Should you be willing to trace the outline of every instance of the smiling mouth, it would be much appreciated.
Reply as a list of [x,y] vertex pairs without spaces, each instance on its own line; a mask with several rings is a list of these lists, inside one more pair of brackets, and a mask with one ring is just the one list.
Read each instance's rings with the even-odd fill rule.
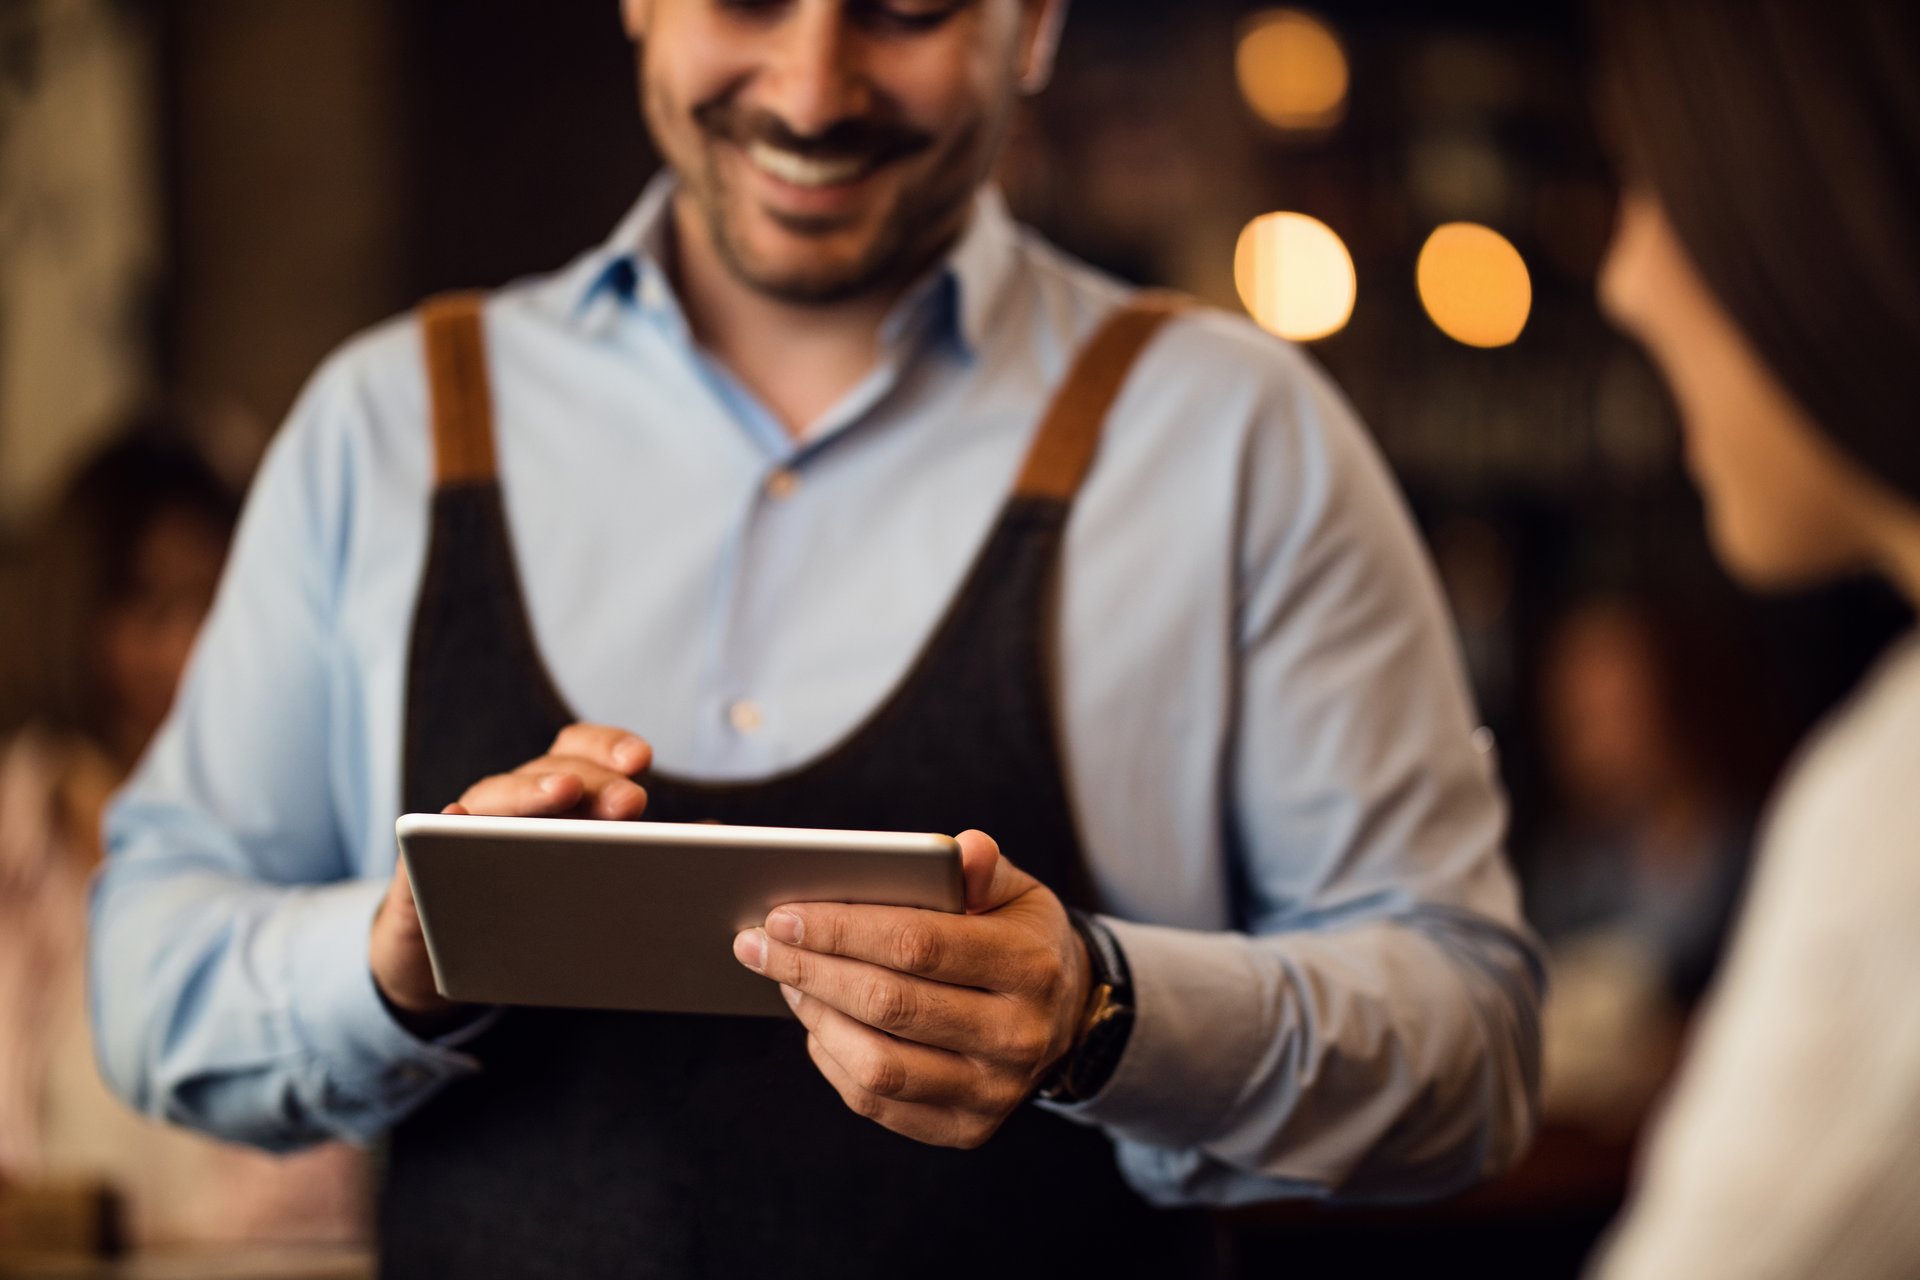
[[790,185],[810,189],[822,189],[848,185],[868,175],[882,163],[882,158],[874,156],[828,157],[809,156],[757,138],[746,145],[745,154],[751,164],[765,174]]

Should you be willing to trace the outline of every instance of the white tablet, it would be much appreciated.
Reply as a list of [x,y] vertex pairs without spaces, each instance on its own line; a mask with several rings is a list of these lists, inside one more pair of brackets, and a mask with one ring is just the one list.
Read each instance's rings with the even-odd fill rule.
[[945,835],[635,822],[406,814],[395,824],[440,993],[452,999],[480,1003],[655,1011],[788,1015],[775,983],[746,970],[732,955],[733,938],[781,904],[816,901],[871,903],[959,912],[965,905],[958,844]]

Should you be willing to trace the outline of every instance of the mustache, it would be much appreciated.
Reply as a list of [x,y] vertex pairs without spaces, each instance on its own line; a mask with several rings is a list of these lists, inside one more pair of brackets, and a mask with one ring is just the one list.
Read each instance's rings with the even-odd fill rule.
[[696,107],[691,114],[696,125],[710,137],[744,147],[758,141],[813,159],[859,159],[877,163],[893,160],[925,150],[935,143],[932,134],[903,125],[874,118],[847,118],[813,135],[797,133],[772,112],[742,109],[728,100],[715,100]]

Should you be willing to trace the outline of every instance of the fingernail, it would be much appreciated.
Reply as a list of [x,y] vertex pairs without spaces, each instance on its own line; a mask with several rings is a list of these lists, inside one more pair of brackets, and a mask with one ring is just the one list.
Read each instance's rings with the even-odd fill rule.
[[629,772],[636,770],[643,754],[645,744],[638,737],[628,736],[620,741],[614,748],[614,758],[619,767]]
[[796,1009],[800,999],[800,993],[794,988],[785,984],[781,984],[779,989],[783,998],[791,1009]]
[[743,931],[736,936],[733,949],[736,957],[741,963],[756,971],[763,970],[766,959],[766,940],[764,932],[759,929],[749,929]]
[[546,794],[550,796],[557,796],[563,793],[568,782],[564,775],[554,774],[542,778],[538,787]]
[[774,938],[790,945],[801,945],[804,934],[804,924],[801,918],[794,913],[781,908],[768,915],[765,924],[766,931]]

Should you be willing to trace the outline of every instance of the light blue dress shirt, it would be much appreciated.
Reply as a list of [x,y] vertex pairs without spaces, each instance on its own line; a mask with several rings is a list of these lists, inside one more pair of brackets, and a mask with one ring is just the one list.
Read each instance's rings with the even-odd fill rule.
[[[1346,404],[1304,355],[1236,317],[1208,312],[1176,320],[1147,353],[1123,394],[1066,534],[1057,688],[1070,788],[1095,880],[1135,975],[1138,1023],[1110,1085],[1071,1113],[1110,1132],[1130,1180],[1156,1200],[1229,1202],[1279,1194],[1393,1198],[1452,1189],[1513,1159],[1533,1124],[1540,974],[1501,852],[1503,810],[1431,572],[1389,478]],[[659,180],[607,242],[558,273],[499,290],[487,307],[503,491],[537,638],[564,697],[589,718],[643,733],[666,770],[736,780],[787,769],[822,753],[886,696],[928,635],[1010,488],[1040,411],[1077,348],[1127,292],[1018,228],[988,191],[954,252],[895,309],[874,372],[797,442],[695,342],[659,260],[670,181]],[[425,550],[432,472],[417,324],[407,316],[356,339],[322,366],[275,442],[252,492],[224,582],[170,719],[108,818],[109,857],[94,897],[93,1015],[107,1078],[144,1111],[266,1147],[376,1135],[476,1063],[455,1044],[419,1042],[386,1015],[367,972],[368,926],[394,865],[409,622]]]

